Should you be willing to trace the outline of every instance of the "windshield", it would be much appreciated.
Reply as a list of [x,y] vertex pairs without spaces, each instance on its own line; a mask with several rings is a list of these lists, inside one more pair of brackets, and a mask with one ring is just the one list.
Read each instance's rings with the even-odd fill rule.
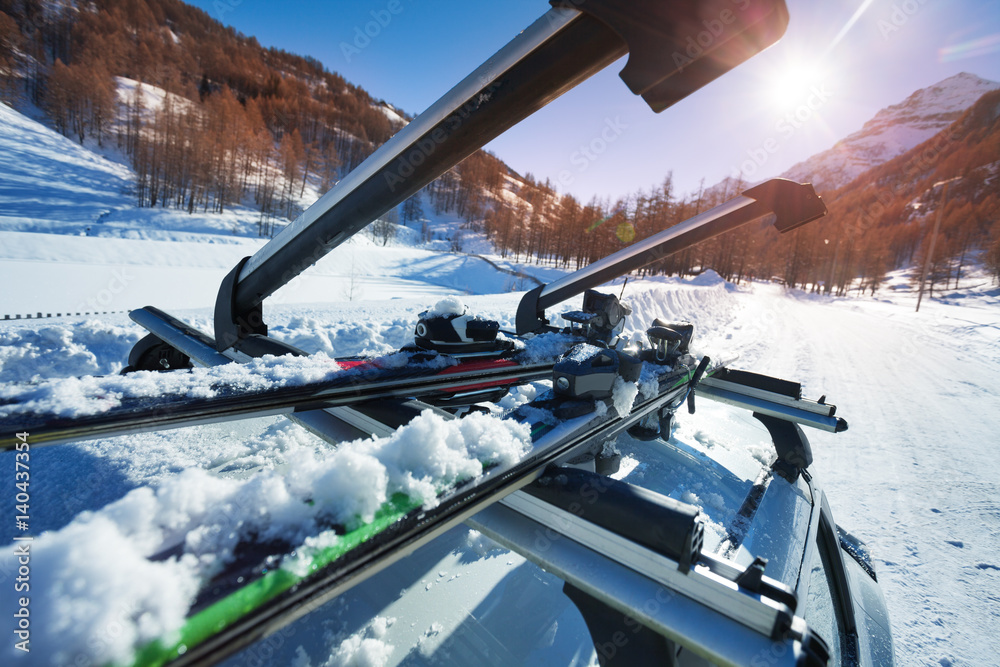
[[237,665],[291,664],[297,667],[348,665],[568,665],[573,666],[598,665],[596,655],[582,617],[562,591],[562,581],[461,524],[373,577],[268,638],[234,656],[224,664]]

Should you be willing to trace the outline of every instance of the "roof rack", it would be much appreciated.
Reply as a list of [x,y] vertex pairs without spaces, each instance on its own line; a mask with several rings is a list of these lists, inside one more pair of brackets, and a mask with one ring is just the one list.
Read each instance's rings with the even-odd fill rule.
[[[465,523],[565,581],[564,590],[583,614],[603,664],[647,664],[650,660],[662,661],[662,652],[650,654],[648,643],[650,636],[669,646],[678,645],[719,665],[746,665],[762,654],[772,657],[771,665],[825,665],[829,654],[826,645],[795,613],[797,602],[793,590],[763,574],[765,564],[760,558],[744,569],[700,550],[700,521],[697,509],[632,485],[576,469],[554,467],[533,484],[468,518]],[[646,534],[653,534],[660,525],[671,525],[673,546],[661,546],[639,538],[628,526],[639,511],[648,521]],[[571,478],[572,491],[561,498],[549,488],[562,477]],[[638,496],[634,503],[646,506],[629,508],[622,498],[631,494]],[[650,520],[650,506],[656,505],[655,519]],[[684,549],[695,544],[694,554]]]
[[[466,520],[467,524],[565,581],[564,591],[582,613],[604,665],[643,665],[677,653],[677,645],[719,665],[748,665],[765,655],[770,665],[821,666],[829,662],[829,646],[796,615],[798,603],[794,590],[764,574],[767,561],[758,557],[745,568],[702,550],[703,530],[698,509],[641,487],[578,468],[551,466],[538,480]],[[812,462],[811,448],[799,424],[837,433],[847,429],[847,421],[835,416],[836,407],[825,402],[802,399],[800,384],[743,371],[724,370],[697,383],[695,394],[750,411],[768,429],[778,456],[771,470],[793,484]]]

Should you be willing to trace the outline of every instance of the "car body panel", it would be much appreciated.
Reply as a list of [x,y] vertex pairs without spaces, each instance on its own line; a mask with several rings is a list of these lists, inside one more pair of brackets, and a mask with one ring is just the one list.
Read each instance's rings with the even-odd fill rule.
[[812,516],[812,502],[809,487],[799,478],[793,485],[780,477],[775,476],[771,479],[734,560],[741,565],[749,565],[756,556],[768,559],[766,574],[794,589],[798,582],[804,550]]
[[849,557],[845,559],[845,571],[850,582],[851,600],[855,610],[859,648],[859,656],[868,657],[859,661],[864,665],[882,666],[894,664],[894,647],[888,621],[888,616],[883,595],[880,588],[858,564]]

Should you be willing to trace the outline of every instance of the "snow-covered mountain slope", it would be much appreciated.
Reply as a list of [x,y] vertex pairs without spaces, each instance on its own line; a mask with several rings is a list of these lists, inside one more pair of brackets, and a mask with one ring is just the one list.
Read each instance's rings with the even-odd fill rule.
[[869,169],[893,158],[929,139],[947,127],[985,93],[1000,88],[1000,84],[968,73],[960,73],[929,87],[917,91],[901,102],[881,110],[858,131],[848,136],[833,147],[791,167],[781,176],[801,182],[811,182],[821,192],[835,189],[849,183]]
[[[69,235],[167,240],[198,240],[219,243],[231,242],[237,236],[256,238],[259,213],[244,207],[234,207],[222,214],[195,212],[191,214],[172,209],[138,207],[132,192],[135,180],[133,169],[126,165],[79,144],[38,122],[0,103],[0,232],[10,231]],[[106,153],[113,158],[114,150],[107,146]]]
[[[257,235],[259,213],[246,207],[234,207],[221,214],[138,207],[131,192],[135,179],[131,169],[67,138],[7,106],[0,104],[0,286],[0,318],[8,317],[122,311],[154,303],[165,308],[212,306],[222,277],[242,258],[252,254],[268,240]],[[446,215],[432,215],[425,221],[436,240],[425,244],[417,231],[400,227],[396,239],[383,247],[363,232],[318,262],[311,270],[278,292],[277,302],[294,303],[437,297],[454,293],[496,293],[524,287],[523,281],[475,256],[454,257],[436,250],[449,249],[450,242],[439,238],[457,230],[459,221]],[[466,232],[463,247],[471,252],[491,253],[492,249],[482,236]],[[493,256],[491,262],[507,269],[511,264]],[[37,272],[50,276],[48,283],[34,279]],[[544,278],[548,269],[532,268],[532,272]],[[146,95],[155,100],[156,89]]]
[[130,203],[125,193],[132,180],[131,169],[103,158],[5,105],[0,103],[0,230],[39,230],[76,233],[114,211],[129,207]]

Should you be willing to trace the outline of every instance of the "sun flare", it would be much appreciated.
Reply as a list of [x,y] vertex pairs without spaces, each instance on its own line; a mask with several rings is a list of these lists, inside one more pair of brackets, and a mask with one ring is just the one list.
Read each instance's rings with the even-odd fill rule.
[[813,63],[799,62],[789,64],[781,70],[775,72],[769,79],[765,94],[768,103],[782,110],[790,109],[803,104],[810,94],[812,87],[822,83],[824,79],[822,69]]

